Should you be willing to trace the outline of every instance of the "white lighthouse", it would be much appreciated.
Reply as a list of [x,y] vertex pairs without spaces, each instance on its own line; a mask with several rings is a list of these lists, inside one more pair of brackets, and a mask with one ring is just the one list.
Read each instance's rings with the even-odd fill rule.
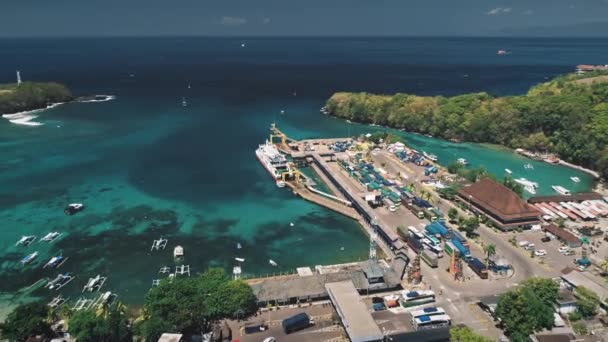
[[18,70],[16,71],[17,81],[17,85],[20,85],[22,82],[20,74],[20,71]]

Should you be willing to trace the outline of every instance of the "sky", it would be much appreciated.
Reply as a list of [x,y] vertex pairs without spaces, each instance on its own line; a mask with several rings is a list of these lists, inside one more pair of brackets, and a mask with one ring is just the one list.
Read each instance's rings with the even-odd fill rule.
[[565,36],[608,35],[608,0],[144,0],[54,0],[50,1],[30,0],[0,0],[0,37],[73,36],[156,36],[160,35],[245,36],[284,36],[295,35],[318,36],[389,36],[452,35],[475,36],[500,35],[528,35],[532,34]]

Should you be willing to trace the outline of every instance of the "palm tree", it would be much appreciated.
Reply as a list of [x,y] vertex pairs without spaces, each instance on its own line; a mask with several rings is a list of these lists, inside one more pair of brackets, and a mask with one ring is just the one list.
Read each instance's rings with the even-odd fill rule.
[[493,244],[489,244],[483,247],[485,251],[487,256],[486,260],[486,264],[489,269],[489,261],[490,257],[496,254],[496,246]]

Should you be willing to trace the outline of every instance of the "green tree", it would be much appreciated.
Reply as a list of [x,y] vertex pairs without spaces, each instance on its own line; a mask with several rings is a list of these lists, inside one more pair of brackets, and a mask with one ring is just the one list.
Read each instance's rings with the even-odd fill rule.
[[23,341],[32,336],[40,335],[52,338],[53,334],[48,321],[49,313],[49,308],[46,304],[39,302],[34,302],[17,306],[13,311],[9,313],[4,323],[0,323],[0,336],[11,341]]
[[492,256],[496,254],[496,245],[492,244],[487,244],[489,245],[484,246],[484,250],[486,254],[486,264],[488,268],[489,266],[489,260]]
[[554,301],[557,297],[558,284],[549,279],[533,278],[526,281],[516,288],[500,296],[496,310],[496,314],[501,320],[505,328],[505,332],[510,336],[512,341],[517,342],[528,341],[528,336],[534,332],[551,328],[553,324]]
[[458,212],[457,209],[453,208],[450,208],[448,212],[448,216],[449,220],[451,223],[455,222],[458,216]]
[[575,289],[577,308],[579,313],[585,318],[594,316],[597,312],[599,307],[600,301],[599,296],[594,292],[582,286],[580,286]]
[[76,311],[68,321],[68,329],[72,336],[76,338],[78,342],[123,342],[132,341],[132,335],[130,329],[129,323],[124,310],[125,307],[122,304],[118,303],[106,309],[96,312],[92,310],[86,310]]
[[465,219],[461,227],[463,231],[465,231],[467,236],[474,236],[476,235],[476,231],[479,227],[480,223],[479,224],[479,220],[476,216],[472,216],[466,219]]
[[572,324],[573,331],[578,335],[581,336],[587,335],[588,334],[588,330],[584,322],[580,322],[580,321]]
[[503,179],[502,184],[514,192],[520,197],[524,196],[523,195],[523,190],[524,190],[522,185],[514,181],[513,177],[509,175],[506,175]]
[[476,333],[472,330],[466,326],[462,327],[456,326],[450,327],[450,341],[455,342],[489,342],[493,341],[493,340],[482,335]]

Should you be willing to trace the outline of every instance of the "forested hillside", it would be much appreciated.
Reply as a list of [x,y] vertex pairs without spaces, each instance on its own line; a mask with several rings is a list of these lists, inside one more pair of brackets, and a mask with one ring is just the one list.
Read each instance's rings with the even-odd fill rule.
[[0,85],[0,114],[7,114],[37,109],[44,108],[49,104],[61,102],[66,102],[72,100],[72,96],[69,90],[63,85],[56,83],[25,82],[18,86],[16,84]]
[[485,93],[476,93],[450,97],[426,97],[407,94],[379,95],[364,93],[336,93],[326,103],[330,115],[363,123],[372,123],[459,141],[484,142],[504,145],[513,148],[523,148],[536,151],[557,153],[564,160],[597,170],[606,178],[608,174],[608,80],[605,75],[594,74],[580,75],[571,74],[559,77],[531,88],[527,94],[519,96],[498,97]]

